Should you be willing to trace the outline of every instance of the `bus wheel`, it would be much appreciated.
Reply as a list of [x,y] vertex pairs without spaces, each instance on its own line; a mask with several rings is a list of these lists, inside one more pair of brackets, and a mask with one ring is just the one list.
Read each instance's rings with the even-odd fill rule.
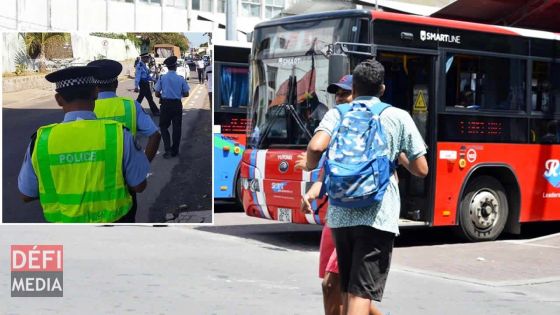
[[240,173],[238,173],[237,177],[236,175],[235,197],[236,203],[239,208],[243,210],[243,206],[242,187],[242,182],[240,177]]
[[463,237],[471,241],[484,241],[495,240],[501,233],[504,229],[508,214],[508,204],[507,199],[503,185],[493,177],[489,176],[479,176],[470,181],[461,200],[458,218]]

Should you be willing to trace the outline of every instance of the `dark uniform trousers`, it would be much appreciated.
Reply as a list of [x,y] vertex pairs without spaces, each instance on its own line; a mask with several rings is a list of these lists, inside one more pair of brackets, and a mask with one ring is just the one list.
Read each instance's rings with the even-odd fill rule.
[[153,99],[153,98],[150,86],[149,81],[140,81],[139,86],[139,94],[137,100],[137,102],[141,104],[144,98],[144,97],[148,100],[149,106],[152,112],[152,114],[156,114],[159,113],[159,110]]
[[[180,99],[161,99],[161,113],[159,123],[160,130],[164,144],[165,151],[176,155],[179,151],[181,134],[182,114],[182,103]],[[168,129],[171,124],[173,125],[172,138],[172,143],[171,145],[170,136]]]

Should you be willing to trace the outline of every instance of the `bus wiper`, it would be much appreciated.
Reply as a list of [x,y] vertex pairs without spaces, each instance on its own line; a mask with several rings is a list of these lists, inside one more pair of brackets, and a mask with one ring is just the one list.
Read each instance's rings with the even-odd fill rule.
[[276,111],[272,113],[270,120],[260,136],[259,141],[256,146],[260,149],[262,144],[268,135],[274,124],[280,115],[283,110],[289,113],[292,117],[298,126],[305,134],[309,140],[312,138],[312,135],[308,128],[306,127],[304,122],[300,115],[292,104],[297,100],[297,79],[295,75],[291,75],[288,82],[288,88],[287,103],[283,103],[275,107]]
[[262,133],[262,135],[259,135],[259,140],[256,147],[260,149],[262,144],[268,135],[268,134],[272,128],[277,119],[280,115],[279,113],[282,112],[283,107],[284,108],[285,104],[281,104],[275,108],[276,111],[272,113],[270,121],[268,121],[268,123]]
[[287,110],[293,118],[300,129],[308,136],[308,140],[312,139],[312,134],[305,125],[300,115],[296,110],[293,104],[297,104],[297,78],[294,74],[290,76],[287,104],[285,106]]
[[301,118],[300,114],[296,111],[293,105],[289,104],[284,105],[288,111],[292,116],[296,122],[296,123],[300,128],[307,136],[309,140],[312,138],[312,135],[308,128],[305,125],[305,124]]

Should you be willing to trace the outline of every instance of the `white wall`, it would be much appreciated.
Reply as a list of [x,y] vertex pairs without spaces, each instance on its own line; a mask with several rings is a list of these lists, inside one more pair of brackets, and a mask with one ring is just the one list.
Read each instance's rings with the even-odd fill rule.
[[[78,30],[81,31],[95,31],[106,30],[106,5],[105,1],[97,0],[92,0],[88,1],[79,1],[79,12],[80,16],[79,23],[80,24]],[[75,15],[75,13],[71,15]]]
[[161,6],[158,4],[147,4],[143,5],[137,5],[137,21],[136,30],[141,32],[154,31],[156,30],[159,31],[161,30]]
[[19,51],[20,52],[25,51],[25,47],[24,43],[23,38],[20,37],[18,33],[12,32],[3,32],[2,35],[2,72],[11,72],[15,71],[15,65],[16,67],[15,58]]
[[22,30],[30,30],[47,29],[47,0],[19,0],[19,5],[18,12],[19,10],[20,28]]
[[[181,30],[185,31],[188,29],[187,16],[187,10],[178,8],[170,7],[164,7],[164,11],[163,30],[166,31],[174,31]],[[198,32],[198,30],[190,30],[194,32]]]
[[[72,47],[74,58],[78,59],[85,62],[94,60],[99,55],[107,56],[107,58],[119,61],[135,58],[139,55],[139,50],[128,40],[124,41],[119,39],[109,39],[100,37],[92,36],[86,33],[71,33],[72,43]],[[103,46],[104,40],[108,42],[107,49]]]
[[2,9],[0,13],[0,29],[4,28],[9,29],[16,29],[16,4],[17,0],[3,0],[2,3]]
[[[163,6],[163,24],[162,21],[162,6],[158,4],[148,4],[140,1],[136,6],[136,20],[135,16],[135,5],[131,3],[112,1],[98,0],[51,0],[51,28],[55,31],[92,31],[129,32],[133,31],[140,32],[148,31],[201,32],[220,32],[224,29],[218,29],[218,23],[225,24],[225,13],[190,11],[190,29],[188,23],[188,11],[182,8]],[[47,0],[0,0],[2,6],[0,10],[0,30],[37,31],[48,31],[48,23]],[[263,20],[258,17],[250,17],[238,16],[237,28],[245,32],[252,30],[255,24]],[[19,29],[16,28],[16,3],[19,3]],[[199,12],[214,22],[196,20]],[[287,5],[297,0],[286,0]],[[265,0],[260,0],[263,5]],[[107,27],[107,17],[109,22]]]
[[109,8],[110,13],[109,22],[110,32],[129,32],[135,29],[134,20],[134,4],[130,3],[121,2],[117,2],[111,1]]
[[51,23],[54,30],[77,30],[77,18],[75,14],[69,14],[69,12],[76,12],[77,6],[76,0],[51,0],[51,10],[52,14]]

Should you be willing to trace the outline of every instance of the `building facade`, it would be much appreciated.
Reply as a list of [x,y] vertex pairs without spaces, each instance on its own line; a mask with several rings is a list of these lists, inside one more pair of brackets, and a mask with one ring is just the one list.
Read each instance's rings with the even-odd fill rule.
[[[124,32],[168,31],[179,32],[214,32],[214,38],[219,39],[225,38],[226,8],[227,0],[3,0],[3,11],[0,15],[0,30],[29,31],[91,31]],[[282,10],[298,0],[237,0],[237,20],[244,22],[237,23],[238,35],[240,40],[258,23],[279,14]]]

